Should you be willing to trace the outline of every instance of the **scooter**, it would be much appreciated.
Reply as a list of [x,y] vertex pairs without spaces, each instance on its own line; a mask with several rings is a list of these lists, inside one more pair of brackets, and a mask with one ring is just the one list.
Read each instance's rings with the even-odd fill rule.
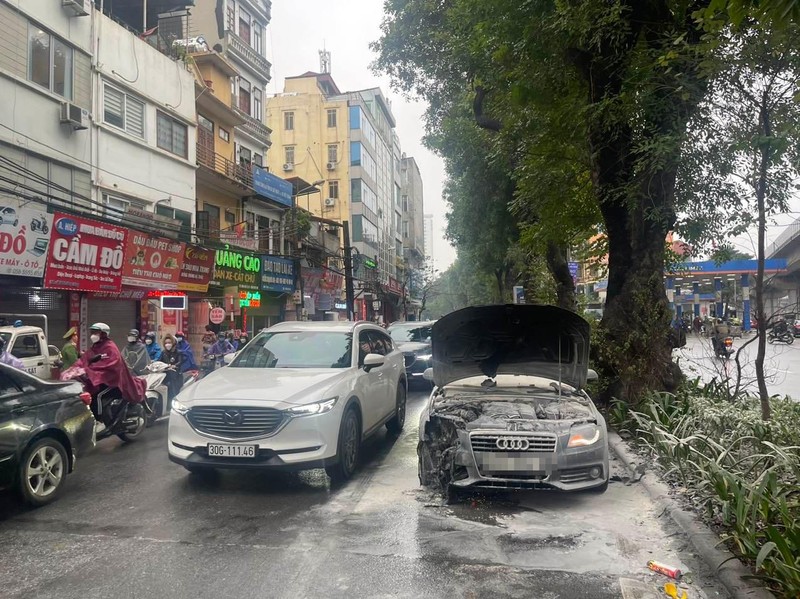
[[[98,424],[95,434],[98,441],[111,436],[116,435],[125,442],[135,441],[140,437],[146,427],[147,421],[146,406],[142,403],[133,404],[123,398],[119,389],[115,387],[106,387],[93,395],[89,406]],[[86,372],[82,367],[74,366],[61,373],[61,380],[76,380],[82,383],[87,388]]]
[[735,351],[733,347],[733,339],[731,336],[727,336],[723,339],[716,337],[711,338],[714,346],[715,356],[727,360],[733,355]]
[[794,340],[794,336],[793,332],[788,329],[780,332],[776,332],[774,326],[769,332],[767,336],[767,341],[770,343],[781,343],[792,344]]
[[[157,361],[149,364],[146,368],[150,372],[144,377],[147,382],[146,400],[150,413],[148,417],[148,426],[152,426],[156,421],[169,416],[173,397],[169,395],[169,390],[166,382],[167,372],[175,368],[163,362]],[[200,376],[200,370],[189,370],[182,374],[181,389],[198,380]]]
[[44,215],[40,214],[32,219],[30,225],[30,230],[34,232],[37,231],[41,231],[42,234],[46,235],[49,231],[46,219]]

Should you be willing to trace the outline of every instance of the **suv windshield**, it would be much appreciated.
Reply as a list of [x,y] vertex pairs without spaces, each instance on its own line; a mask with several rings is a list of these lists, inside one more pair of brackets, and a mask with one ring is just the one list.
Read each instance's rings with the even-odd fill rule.
[[400,343],[407,342],[429,342],[431,337],[431,326],[427,325],[397,325],[388,328],[387,331],[393,340]]
[[231,363],[229,367],[250,368],[347,368],[351,366],[352,356],[352,334],[343,332],[315,331],[285,331],[287,332],[263,333],[254,338],[236,357]]

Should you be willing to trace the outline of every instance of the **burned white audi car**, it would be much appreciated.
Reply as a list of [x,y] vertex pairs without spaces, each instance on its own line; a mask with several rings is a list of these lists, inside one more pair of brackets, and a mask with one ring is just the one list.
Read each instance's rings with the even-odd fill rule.
[[460,490],[471,488],[588,490],[605,491],[608,485],[609,465],[606,423],[583,388],[589,375],[588,362],[590,329],[587,322],[574,313],[552,306],[516,305],[495,305],[460,309],[438,320],[432,328],[432,369],[425,373],[436,384],[420,421],[418,450],[420,483],[444,491],[452,498]]

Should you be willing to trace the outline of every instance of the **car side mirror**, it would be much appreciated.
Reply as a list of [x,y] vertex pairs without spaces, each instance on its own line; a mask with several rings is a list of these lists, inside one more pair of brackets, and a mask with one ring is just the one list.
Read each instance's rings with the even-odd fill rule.
[[49,357],[54,358],[61,358],[61,355],[60,351],[57,346],[52,345],[48,345],[48,349]]
[[225,354],[223,357],[223,363],[226,365],[230,364],[233,360],[238,354],[238,352],[234,353]]
[[596,381],[600,378],[599,377],[596,371],[592,369],[588,369],[587,374],[587,381],[590,382]]
[[432,368],[428,368],[424,370],[423,375],[423,379],[427,381],[433,382],[434,381],[433,370]]
[[363,367],[366,372],[368,372],[373,369],[384,365],[385,361],[385,356],[378,354],[374,353],[370,353],[365,356],[363,363]]

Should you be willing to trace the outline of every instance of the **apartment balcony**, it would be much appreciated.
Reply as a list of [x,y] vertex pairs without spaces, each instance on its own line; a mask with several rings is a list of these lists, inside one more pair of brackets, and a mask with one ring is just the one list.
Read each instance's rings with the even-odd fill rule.
[[239,100],[238,96],[232,96],[231,105],[236,115],[242,119],[243,123],[237,126],[237,129],[249,135],[258,141],[262,145],[266,147],[271,147],[271,134],[272,130],[259,120],[251,116],[239,107]]
[[244,40],[232,31],[229,30],[225,32],[225,53],[231,55],[248,64],[254,70],[268,81],[271,79],[271,63],[264,57],[257,52]]
[[248,5],[250,11],[259,13],[268,20],[267,22],[271,21],[271,8],[272,4],[270,0],[244,0],[244,4]]
[[240,196],[253,194],[253,178],[251,169],[247,166],[238,164],[214,152],[213,149],[198,143],[196,149],[197,163],[201,167],[198,171],[198,182],[211,185],[233,196]]

